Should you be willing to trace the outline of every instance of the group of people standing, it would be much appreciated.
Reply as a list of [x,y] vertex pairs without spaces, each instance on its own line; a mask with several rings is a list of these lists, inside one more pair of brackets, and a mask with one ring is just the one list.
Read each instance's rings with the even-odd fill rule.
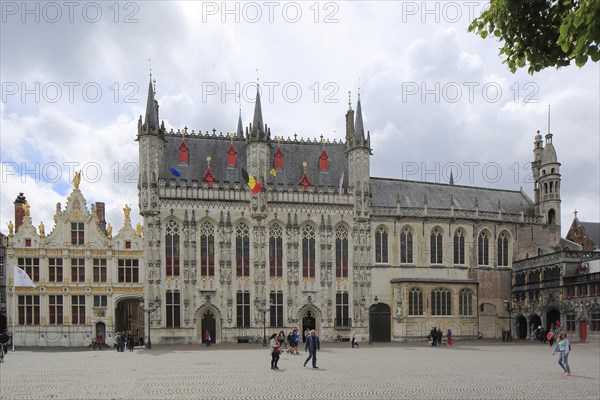
[[[124,352],[126,347],[129,351],[133,351],[135,343],[135,339],[133,335],[129,332],[117,332],[115,335],[115,344],[118,352]],[[144,346],[143,345],[143,338],[140,338],[140,345]]]
[[[305,347],[304,345],[305,352],[309,353],[303,364],[304,368],[308,362],[312,360],[312,367],[316,369],[318,368],[317,363],[317,353],[320,349],[320,340],[315,330],[310,330],[305,338]],[[277,370],[279,369],[278,364],[280,357],[282,340],[283,342],[286,335],[273,333],[270,338],[269,351],[271,355],[271,369]],[[290,348],[290,354],[299,354],[297,349],[299,340],[298,331],[295,329],[287,338]]]
[[[428,336],[431,346],[442,346],[443,332],[441,328],[433,327],[430,332]],[[448,346],[451,347],[452,345],[452,331],[449,327],[446,334],[447,342]]]

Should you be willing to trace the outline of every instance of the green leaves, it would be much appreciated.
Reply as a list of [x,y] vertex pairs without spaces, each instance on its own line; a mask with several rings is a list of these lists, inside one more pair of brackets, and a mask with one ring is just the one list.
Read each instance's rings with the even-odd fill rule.
[[492,35],[504,44],[499,53],[511,72],[527,66],[530,74],[548,67],[559,67],[567,66],[573,62],[580,67],[586,64],[590,57],[594,63],[600,60],[600,0],[494,0],[486,10],[469,25],[468,31],[473,32],[485,39]]

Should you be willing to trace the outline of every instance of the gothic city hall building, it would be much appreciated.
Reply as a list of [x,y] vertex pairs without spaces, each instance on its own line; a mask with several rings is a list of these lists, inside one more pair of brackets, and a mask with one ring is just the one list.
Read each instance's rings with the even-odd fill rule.
[[511,274],[514,261],[560,250],[560,168],[550,134],[535,136],[533,151],[533,201],[521,190],[505,190],[437,183],[373,177],[370,173],[372,150],[370,134],[364,127],[360,97],[346,112],[344,141],[274,137],[263,119],[259,90],[256,97],[252,122],[244,127],[240,112],[236,133],[168,131],[160,120],[153,82],[149,83],[146,113],[138,122],[139,164],[139,209],[144,222],[145,296],[153,311],[146,315],[155,343],[200,343],[208,330],[213,342],[233,342],[254,339],[273,332],[316,329],[322,339],[349,337],[353,329],[360,339],[378,342],[424,339],[432,327],[452,330],[455,337],[475,337],[479,331],[488,337],[496,337],[511,324],[505,300],[511,298]]

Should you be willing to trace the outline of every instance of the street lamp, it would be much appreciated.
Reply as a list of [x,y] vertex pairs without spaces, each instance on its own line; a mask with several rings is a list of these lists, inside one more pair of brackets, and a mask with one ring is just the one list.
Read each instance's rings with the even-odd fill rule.
[[512,302],[508,301],[505,297],[504,301],[504,304],[505,308],[509,315],[509,328],[506,340],[512,342],[512,313],[513,309]]
[[160,307],[160,300],[157,296],[154,301],[150,303],[148,308],[144,308],[144,297],[140,298],[140,307],[142,311],[148,314],[148,339],[146,345],[147,350],[152,348],[151,341],[151,329],[150,314],[155,311]]
[[259,310],[263,313],[263,346],[267,346],[266,329],[266,313],[270,312],[270,309],[267,308],[267,305],[265,300],[263,300],[261,304],[262,304],[262,309]]

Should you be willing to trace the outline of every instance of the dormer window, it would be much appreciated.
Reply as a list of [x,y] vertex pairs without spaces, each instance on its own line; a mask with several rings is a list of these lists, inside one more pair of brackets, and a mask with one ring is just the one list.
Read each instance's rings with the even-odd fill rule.
[[182,141],[179,147],[179,164],[182,165],[188,165],[189,161],[189,150],[187,145],[185,141]]
[[284,158],[283,153],[279,147],[278,147],[275,153],[274,158],[274,168],[279,169],[283,169],[284,165]]
[[322,171],[328,170],[328,156],[325,150],[324,148],[319,158],[319,169]]
[[231,143],[227,152],[227,166],[230,167],[235,167],[237,162],[237,153],[233,145]]

